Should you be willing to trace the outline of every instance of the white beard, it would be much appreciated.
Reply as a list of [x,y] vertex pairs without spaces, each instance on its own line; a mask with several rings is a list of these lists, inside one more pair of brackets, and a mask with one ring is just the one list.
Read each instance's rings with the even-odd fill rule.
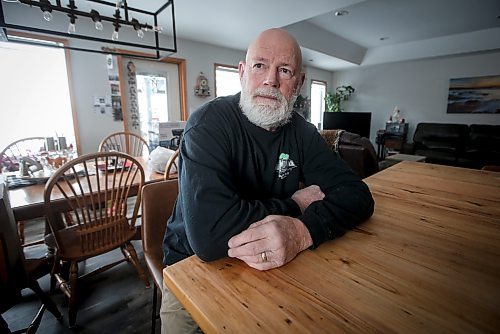
[[[248,91],[243,84],[240,99],[240,107],[249,121],[258,126],[267,130],[278,128],[286,124],[291,120],[293,113],[293,106],[297,97],[294,93],[288,102],[278,89],[274,88],[258,88],[252,93]],[[274,103],[265,103],[254,102],[253,97],[257,95],[266,95],[275,97],[278,100]]]

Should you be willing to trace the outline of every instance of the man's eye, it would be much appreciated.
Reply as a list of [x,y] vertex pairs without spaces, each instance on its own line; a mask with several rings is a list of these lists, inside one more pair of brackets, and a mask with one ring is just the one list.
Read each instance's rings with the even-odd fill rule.
[[261,69],[265,66],[264,65],[260,63],[256,64],[254,64],[254,68]]
[[285,79],[290,79],[293,75],[292,71],[290,69],[286,68],[279,68],[279,72],[281,77]]

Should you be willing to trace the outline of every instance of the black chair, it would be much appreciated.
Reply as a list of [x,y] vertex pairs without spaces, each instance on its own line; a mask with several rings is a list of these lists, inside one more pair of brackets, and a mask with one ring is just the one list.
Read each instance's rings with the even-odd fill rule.
[[[22,158],[27,156],[32,157],[40,152],[44,150],[45,141],[45,137],[30,137],[16,140],[5,147],[0,153],[0,170],[14,171],[18,171],[20,167],[20,163]],[[44,240],[39,240],[29,243],[25,243],[25,234],[24,236],[25,221],[18,221],[18,231],[21,242],[24,246],[29,246],[37,244],[42,244]]]
[[[22,301],[21,290],[25,288],[31,288],[41,300],[42,304],[34,319],[27,328],[16,331],[15,333],[35,333],[41,321],[45,308],[47,308],[58,320],[62,321],[62,316],[54,303],[51,299],[41,288],[37,280],[50,272],[51,264],[48,257],[38,258],[25,258],[24,254],[17,231],[17,225],[14,219],[7,194],[7,188],[3,182],[0,182],[0,297],[0,314]],[[8,325],[1,315],[0,316],[0,333],[12,333],[9,329]]]

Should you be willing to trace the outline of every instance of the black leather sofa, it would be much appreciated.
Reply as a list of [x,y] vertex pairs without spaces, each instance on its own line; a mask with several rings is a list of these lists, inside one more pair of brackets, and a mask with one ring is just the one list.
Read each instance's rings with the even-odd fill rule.
[[426,156],[426,162],[440,164],[471,168],[481,168],[486,165],[500,165],[500,125],[471,124],[473,125],[442,123],[419,123],[415,131],[412,144],[406,145],[403,153]]

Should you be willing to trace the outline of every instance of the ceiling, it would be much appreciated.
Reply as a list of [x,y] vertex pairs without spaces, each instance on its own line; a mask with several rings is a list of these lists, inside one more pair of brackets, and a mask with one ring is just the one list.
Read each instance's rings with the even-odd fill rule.
[[[250,42],[263,30],[273,27],[282,27],[291,32],[298,40],[303,50],[304,64],[327,70],[337,70],[381,63],[467,53],[500,50],[500,0],[290,0],[212,0],[208,1],[190,0],[175,0],[176,29],[178,38],[186,39],[245,51]],[[340,10],[349,11],[347,15],[337,16],[333,14]],[[128,0],[130,4],[140,0]]]
[[[382,63],[500,50],[500,0],[230,0],[174,0],[177,38],[184,39],[245,51],[250,42],[263,30],[274,27],[281,27],[291,32],[297,39],[302,48],[304,64],[310,66],[332,71]],[[129,6],[154,11],[166,4],[167,0],[127,0]],[[62,14],[62,30],[67,31],[67,18]],[[336,11],[347,11],[348,15],[336,16]],[[78,7],[87,8],[86,2],[81,2]],[[17,15],[30,21],[27,14]],[[5,5],[12,0],[0,0]],[[61,0],[65,6],[69,0]],[[40,15],[39,10],[35,10],[35,15]]]

